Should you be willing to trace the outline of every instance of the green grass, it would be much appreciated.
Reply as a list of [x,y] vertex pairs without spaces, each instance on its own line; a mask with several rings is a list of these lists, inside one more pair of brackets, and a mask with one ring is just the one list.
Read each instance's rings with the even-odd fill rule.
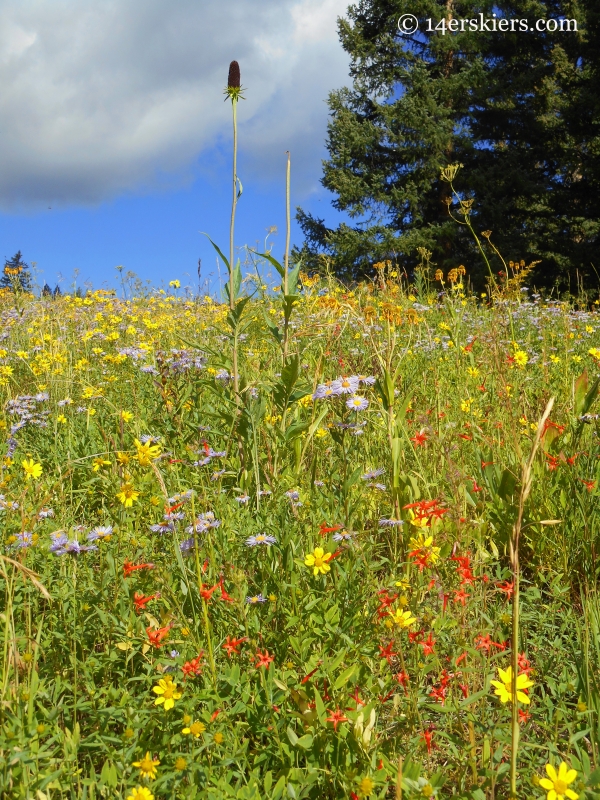
[[[600,780],[600,601],[596,592],[599,564],[597,369],[600,317],[595,308],[506,293],[491,303],[455,285],[442,295],[424,281],[408,288],[389,276],[378,286],[345,287],[306,279],[294,306],[260,289],[234,319],[225,304],[163,293],[126,301],[99,291],[84,298],[30,299],[15,309],[11,292],[0,297],[0,432],[3,436],[0,514],[3,541],[0,796],[7,798],[141,798],[140,785],[156,798],[507,798],[510,784],[511,702],[502,703],[490,682],[511,664],[513,565],[508,548],[518,512],[522,476],[547,400],[556,400],[533,463],[520,540],[520,664],[533,682],[521,711],[517,774],[518,798],[544,798],[545,765],[565,762],[578,773],[568,789],[591,799]],[[345,405],[351,394],[312,400],[318,385],[345,375],[375,378],[358,386],[369,407],[355,412]],[[51,553],[53,541],[89,543],[87,535],[99,525],[114,529],[86,552]],[[152,688],[170,678],[176,686],[174,707],[165,712]],[[239,341],[239,396],[229,379],[234,334]],[[320,575],[304,563],[317,547],[331,555]],[[146,780],[135,765],[148,754],[158,765]],[[280,326],[284,306],[290,323],[285,364]],[[246,540],[263,533],[276,542],[248,547]],[[168,510],[179,518],[152,532]],[[206,514],[196,537],[185,530]],[[403,523],[382,527],[382,518]]]

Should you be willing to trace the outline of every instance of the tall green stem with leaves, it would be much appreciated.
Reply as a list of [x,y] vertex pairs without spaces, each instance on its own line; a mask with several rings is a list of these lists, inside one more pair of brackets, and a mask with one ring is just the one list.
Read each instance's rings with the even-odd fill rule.
[[[233,138],[232,176],[232,203],[230,223],[229,252],[229,307],[231,312],[235,312],[237,292],[234,263],[234,240],[235,218],[237,202],[242,192],[241,183],[237,175],[237,103],[241,96],[243,100],[240,78],[240,69],[237,61],[232,61],[229,68],[228,83],[225,93],[232,103]],[[233,334],[233,346],[232,367],[235,398],[239,397],[238,343],[238,333],[236,325]]]

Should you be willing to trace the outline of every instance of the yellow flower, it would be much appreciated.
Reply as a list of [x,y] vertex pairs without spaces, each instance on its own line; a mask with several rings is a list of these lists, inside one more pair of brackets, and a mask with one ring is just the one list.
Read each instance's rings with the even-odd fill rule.
[[96,472],[100,470],[104,466],[110,466],[110,461],[105,459],[101,457],[97,457],[93,459],[93,471]]
[[38,479],[41,475],[43,470],[41,464],[35,462],[32,458],[28,460],[30,461],[25,460],[22,462],[22,466],[25,472],[25,477],[28,482],[31,478]]
[[133,419],[133,415],[132,412],[122,410],[120,414],[120,418],[125,422],[129,422]]
[[65,415],[63,414],[59,414],[56,419],[57,423],[64,424],[68,423],[67,422],[67,419]]
[[127,482],[127,483],[122,484],[120,491],[115,495],[125,507],[131,507],[133,503],[139,496],[140,492],[136,491],[131,483]]
[[317,576],[319,573],[325,575],[331,568],[327,562],[332,558],[332,553],[325,553],[324,549],[320,547],[316,547],[313,553],[306,555],[304,563],[307,567],[312,567],[314,576]]
[[153,687],[153,690],[158,696],[155,701],[155,705],[164,704],[165,711],[167,711],[174,707],[175,701],[181,698],[181,692],[177,692],[177,686],[170,675],[167,675],[166,677],[159,680],[158,684]]
[[463,400],[461,402],[461,410],[466,413],[469,413],[471,408],[472,401],[469,397],[469,399]]
[[129,453],[118,451],[116,455],[117,460],[121,465],[125,466],[129,463],[130,459]]
[[180,281],[176,279],[169,282],[169,286],[176,289],[180,288]]
[[389,611],[389,613],[393,622],[398,625],[402,628],[406,628],[412,626],[416,622],[416,618],[412,616],[411,611],[402,611],[402,608],[398,608],[395,612]]
[[186,759],[182,757],[178,757],[175,762],[174,766],[175,770],[179,771],[183,771],[187,768],[187,764]]
[[222,733],[218,732],[214,734],[213,739],[216,744],[221,744],[224,740],[224,736]]
[[[501,703],[513,702],[512,671],[512,666],[508,666],[507,670],[498,669],[500,681],[490,681],[495,688],[494,694],[500,697]],[[529,705],[530,699],[523,690],[531,687],[534,685],[526,673],[522,673],[517,676],[516,683],[516,700]]]
[[516,350],[514,354],[514,360],[519,368],[524,368],[527,363],[529,359],[527,353],[521,350]]
[[152,444],[151,440],[149,440],[143,444],[136,438],[134,442],[137,449],[137,453],[136,458],[141,466],[150,466],[152,461],[159,457],[161,450],[160,446],[156,444]]
[[580,796],[567,787],[577,778],[577,773],[575,769],[568,769],[566,762],[561,762],[557,773],[554,767],[550,764],[546,764],[546,771],[549,777],[540,779],[539,783],[541,787],[547,791],[547,800],[564,800],[564,798],[569,798],[569,800],[576,800]]
[[125,800],[154,800],[154,796],[147,787],[139,786],[131,790],[131,794]]
[[[420,531],[417,537],[411,537],[409,544],[409,547],[415,550],[427,551],[430,563],[435,563],[439,558],[440,548],[433,545],[433,536],[424,537],[426,536]],[[416,524],[416,521],[411,520],[411,524]]]
[[202,722],[196,721],[190,725],[182,730],[182,734],[190,734],[197,738],[206,731],[206,726]]
[[365,777],[359,782],[358,787],[359,792],[360,796],[365,798],[371,796],[374,790],[374,783],[369,777]]
[[144,758],[137,762],[133,762],[132,766],[136,767],[140,770],[141,776],[144,779],[155,780],[157,773],[156,767],[160,765],[160,760],[154,760],[149,751],[147,752]]

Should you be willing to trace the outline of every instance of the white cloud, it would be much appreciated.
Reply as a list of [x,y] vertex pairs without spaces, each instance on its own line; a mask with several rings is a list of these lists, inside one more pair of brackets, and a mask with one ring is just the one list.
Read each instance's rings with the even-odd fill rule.
[[291,149],[297,176],[296,187],[307,190],[318,181],[327,116],[326,93],[347,82],[347,58],[337,39],[336,18],[345,13],[346,0],[68,0],[4,0],[0,11],[0,205],[6,210],[33,208],[43,204],[68,205],[95,203],[121,194],[189,180],[199,155],[230,137],[230,107],[222,99],[230,59],[239,60],[247,99],[239,105],[241,160],[250,178],[279,174],[284,150]]

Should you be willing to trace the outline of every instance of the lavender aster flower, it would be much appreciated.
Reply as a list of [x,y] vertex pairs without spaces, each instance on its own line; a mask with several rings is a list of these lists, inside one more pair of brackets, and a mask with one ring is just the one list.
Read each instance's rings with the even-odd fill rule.
[[258,595],[252,596],[247,596],[245,603],[253,605],[266,602],[268,600],[260,592]]
[[95,526],[87,535],[87,540],[91,542],[92,541],[100,540],[109,538],[113,533],[113,526]]
[[346,401],[346,405],[350,410],[357,411],[363,411],[367,409],[369,405],[369,401],[365,398],[358,395],[354,395]]
[[252,547],[259,545],[265,545],[269,546],[276,543],[276,539],[274,536],[265,534],[258,534],[249,537],[245,542],[247,546]]
[[373,480],[381,475],[385,472],[385,468],[377,468],[377,469],[367,472],[361,476],[362,480]]
[[390,518],[381,518],[379,521],[379,527],[396,527],[401,526],[405,523],[401,520]]

